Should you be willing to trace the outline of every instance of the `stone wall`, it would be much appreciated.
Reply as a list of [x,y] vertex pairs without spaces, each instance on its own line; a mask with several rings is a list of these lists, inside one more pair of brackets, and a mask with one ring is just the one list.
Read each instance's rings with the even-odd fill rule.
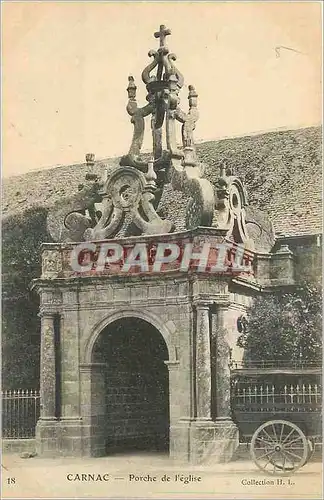
[[299,282],[307,281],[313,283],[318,283],[321,281],[322,271],[322,239],[320,235],[319,237],[308,238],[303,241],[296,242],[296,240],[290,242],[290,246],[294,254],[295,264],[295,271],[296,281]]
[[28,453],[32,455],[36,454],[36,443],[35,439],[2,439],[2,453]]

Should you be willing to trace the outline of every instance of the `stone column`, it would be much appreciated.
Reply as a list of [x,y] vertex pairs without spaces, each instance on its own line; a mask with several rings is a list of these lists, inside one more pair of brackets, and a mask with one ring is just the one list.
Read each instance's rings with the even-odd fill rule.
[[41,405],[40,420],[56,420],[56,384],[55,361],[55,343],[54,320],[54,314],[45,312],[41,314],[41,356],[40,389]]
[[211,367],[210,344],[210,327],[209,310],[210,304],[206,302],[200,302],[196,304],[196,341],[195,358],[196,402],[196,416],[198,420],[203,420],[207,421],[211,420]]
[[227,332],[225,326],[225,313],[227,310],[227,306],[223,305],[218,305],[212,320],[213,330],[215,365],[215,372],[213,375],[215,378],[213,386],[213,397],[216,416],[216,421],[231,420],[230,386],[230,370],[229,366],[230,358],[230,347],[228,343]]
[[228,364],[230,351],[228,343],[225,316],[227,305],[223,304],[217,306],[216,314],[212,314],[211,322],[212,328],[211,336],[212,356],[212,405],[212,420],[209,425],[205,422],[205,428],[199,429],[194,429],[192,433],[192,447],[191,454],[192,460],[196,462],[213,463],[225,462],[230,460],[238,446],[238,429],[231,419],[230,396],[230,373]]

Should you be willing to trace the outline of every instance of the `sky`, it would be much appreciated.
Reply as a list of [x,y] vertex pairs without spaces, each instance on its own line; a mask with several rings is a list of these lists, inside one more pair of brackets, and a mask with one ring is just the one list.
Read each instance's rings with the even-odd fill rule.
[[[138,105],[145,105],[146,90],[141,81],[141,72],[150,61],[147,51],[158,47],[158,42],[152,35],[164,23],[173,33],[167,39],[168,48],[177,55],[177,66],[184,76],[186,84],[180,94],[182,109],[187,110],[187,86],[193,83],[198,93],[198,107],[200,116],[195,132],[196,142],[283,128],[295,128],[317,125],[321,122],[321,6],[319,2],[82,2],[2,2],[2,176],[6,177],[58,165],[83,162],[86,152],[95,153],[97,159],[128,153],[133,129],[126,111],[128,75],[134,75],[138,90]],[[151,149],[149,122],[143,149]]]

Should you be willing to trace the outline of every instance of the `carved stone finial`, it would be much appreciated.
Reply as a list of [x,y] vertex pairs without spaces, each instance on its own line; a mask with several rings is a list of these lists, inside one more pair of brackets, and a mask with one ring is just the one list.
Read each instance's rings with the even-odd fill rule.
[[137,88],[135,84],[134,77],[130,75],[128,78],[128,85],[127,89],[128,95],[129,100],[135,100],[136,96],[136,92]]
[[154,158],[151,158],[148,163],[148,170],[146,176],[145,176],[148,183],[154,185],[152,186],[156,186],[155,183],[157,176],[154,170]]
[[[99,181],[97,175],[90,171],[86,176],[86,182],[74,197],[61,203],[50,212],[48,219],[48,228],[55,241],[101,240],[124,235],[129,227],[136,228],[135,233],[152,234],[171,232],[174,228],[171,222],[160,218],[157,211],[165,183],[170,181],[174,190],[183,192],[189,199],[186,216],[186,229],[192,229],[198,226],[216,226],[236,235],[236,241],[243,242],[246,238],[244,217],[245,195],[242,184],[235,177],[228,177],[223,165],[216,189],[207,179],[202,178],[203,168],[196,153],[194,138],[194,131],[199,117],[198,110],[198,95],[193,85],[188,86],[188,112],[183,111],[180,105],[179,93],[184,84],[184,78],[175,65],[176,55],[170,52],[165,43],[166,37],[171,34],[171,30],[160,24],[160,29],[153,34],[159,41],[159,48],[149,51],[150,62],[142,72],[142,79],[147,89],[146,104],[139,108],[136,98],[137,87],[133,76],[129,76],[127,90],[128,97],[127,110],[134,128],[132,141],[127,155],[122,157],[118,168],[103,180]],[[140,155],[144,138],[146,117],[151,117],[152,149],[150,157]],[[93,167],[95,163],[95,155],[89,152],[86,156],[87,167]],[[181,147],[177,136],[177,122],[181,124]],[[95,205],[100,202],[100,210]]]
[[85,156],[87,166],[94,166],[95,162],[95,154],[91,153],[87,153]]
[[[160,193],[156,200],[161,197],[164,182],[171,182],[174,189],[182,191],[190,198],[186,223],[189,229],[198,225],[210,226],[213,220],[214,200],[213,188],[210,182],[201,178],[203,168],[200,164],[197,157],[193,135],[199,116],[197,106],[198,95],[194,87],[190,84],[188,94],[189,112],[184,112],[180,106],[179,92],[184,83],[184,78],[175,65],[176,55],[170,52],[165,43],[166,37],[171,34],[171,30],[160,24],[160,29],[154,33],[154,37],[160,39],[159,48],[155,50],[150,50],[148,54],[153,59],[142,72],[142,79],[148,92],[146,99],[148,104],[139,109],[136,100],[136,86],[133,77],[129,77],[127,110],[134,128],[133,138],[128,154],[121,158],[120,166],[133,167],[146,174],[145,177],[152,190],[154,181],[151,177],[153,171],[159,178],[159,189]],[[143,144],[145,129],[145,117],[151,115],[151,126],[153,142],[153,165],[141,156],[141,149]],[[181,122],[182,147],[179,149],[176,133],[176,122]],[[163,149],[163,136],[165,136],[166,150]],[[155,200],[155,209],[157,204]]]
[[166,36],[171,35],[171,30],[165,27],[167,26],[163,25],[160,25],[160,30],[154,33],[154,37],[156,38],[160,38],[160,48],[165,47],[164,41],[165,41]]
[[[154,33],[155,38],[159,38],[160,42],[158,50],[149,50],[149,57],[154,58],[142,72],[142,78],[148,93],[146,99],[148,104],[139,109],[136,100],[136,86],[133,76],[129,76],[127,89],[128,97],[127,111],[131,118],[134,128],[133,139],[128,154],[122,157],[120,166],[132,166],[145,173],[148,167],[148,162],[140,156],[143,143],[145,130],[145,117],[151,115],[151,125],[153,141],[154,170],[167,169],[170,165],[171,148],[167,145],[167,150],[163,150],[162,143],[163,134],[165,134],[167,144],[172,144],[168,139],[169,133],[167,123],[169,119],[169,110],[176,109],[179,103],[178,93],[184,82],[183,77],[175,65],[176,57],[165,45],[165,37],[171,34],[171,30],[160,24],[160,29]],[[192,89],[189,104],[190,108],[196,106],[196,92]],[[166,124],[165,131],[162,127]]]

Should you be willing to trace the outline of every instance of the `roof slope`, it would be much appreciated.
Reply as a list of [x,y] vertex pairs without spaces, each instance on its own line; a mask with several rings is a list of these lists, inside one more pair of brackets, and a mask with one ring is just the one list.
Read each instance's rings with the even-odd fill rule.
[[[316,234],[321,232],[322,190],[321,148],[322,144],[322,127],[310,127],[303,129],[271,132],[258,135],[239,137],[201,143],[197,147],[198,154],[202,162],[206,164],[205,177],[215,184],[220,164],[225,164],[232,174],[239,176],[245,182],[251,206],[264,210],[271,216],[276,232],[288,235]],[[24,211],[34,205],[49,207],[64,196],[68,196],[75,192],[88,170],[84,164],[78,164],[37,171],[3,180],[3,212],[5,216]],[[170,186],[166,186],[159,208],[161,214],[175,222],[178,230],[183,229],[186,200],[181,193],[175,193]],[[111,169],[117,167],[119,158],[109,158],[95,164],[92,171],[102,175],[105,168]]]

